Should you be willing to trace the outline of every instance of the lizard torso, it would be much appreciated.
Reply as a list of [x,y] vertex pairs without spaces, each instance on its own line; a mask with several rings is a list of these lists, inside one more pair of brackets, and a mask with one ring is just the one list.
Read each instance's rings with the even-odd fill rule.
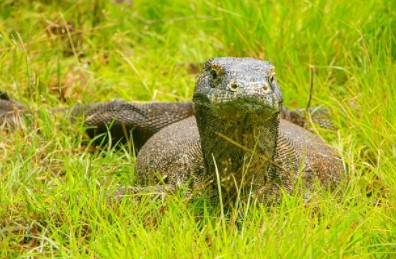
[[[219,58],[208,61],[198,78],[194,93],[195,116],[173,124],[158,132],[144,145],[137,158],[138,179],[141,184],[158,183],[155,179],[161,179],[171,190],[187,184],[193,191],[205,189],[217,182],[218,176],[227,198],[232,200],[237,194],[245,196],[252,194],[259,200],[266,202],[278,200],[282,189],[289,193],[293,192],[300,179],[304,186],[309,187],[316,181],[328,188],[338,183],[340,174],[343,170],[342,165],[335,151],[322,140],[310,132],[294,124],[280,118],[282,95],[273,73],[274,68],[270,63],[248,58]],[[160,173],[160,177],[153,177],[156,173]]]

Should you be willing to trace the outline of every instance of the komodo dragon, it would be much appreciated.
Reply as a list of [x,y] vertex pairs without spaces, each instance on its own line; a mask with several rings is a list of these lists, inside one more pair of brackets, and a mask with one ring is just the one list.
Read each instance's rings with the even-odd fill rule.
[[[295,191],[311,189],[315,181],[325,188],[332,188],[337,185],[343,172],[343,167],[336,151],[318,137],[303,128],[279,117],[288,119],[302,125],[298,113],[282,108],[283,97],[275,76],[274,66],[268,62],[250,58],[236,58],[226,57],[209,59],[198,77],[194,92],[193,103],[158,103],[136,104],[118,101],[76,107],[71,111],[72,119],[84,114],[86,126],[95,126],[87,132],[92,136],[107,131],[111,124],[111,135],[115,142],[134,128],[133,138],[134,144],[139,150],[136,164],[138,184],[150,187],[122,189],[115,194],[122,195],[131,189],[135,191],[151,191],[162,194],[185,187],[189,192],[200,193],[207,190],[211,193],[215,193],[219,182],[225,199],[230,202],[238,195],[243,198],[249,196],[264,203],[271,203],[279,200],[282,192],[291,193]],[[12,124],[16,114],[11,112],[9,106],[16,110],[21,110],[22,105],[10,99],[4,91],[0,96],[0,123],[7,121]]]

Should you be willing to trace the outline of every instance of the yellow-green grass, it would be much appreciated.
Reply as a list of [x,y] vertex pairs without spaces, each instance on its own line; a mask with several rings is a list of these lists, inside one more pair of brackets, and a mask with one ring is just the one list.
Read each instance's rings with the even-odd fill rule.
[[[396,1],[345,1],[341,0],[283,1],[134,1],[132,6],[102,0],[90,1],[19,1],[3,0],[0,4],[0,88],[9,92],[11,96],[35,111],[34,122],[15,132],[0,131],[0,257],[28,256],[97,257],[218,257],[233,258],[245,256],[252,258],[275,257],[297,258],[304,257],[393,257],[396,253],[396,89]],[[190,201],[177,195],[168,197],[166,201],[144,199],[140,203],[135,200],[109,205],[105,195],[123,185],[133,184],[135,159],[127,146],[118,151],[106,147],[98,151],[84,144],[83,128],[79,125],[73,125],[65,118],[51,118],[45,109],[117,98],[132,100],[187,101],[191,99],[196,74],[205,60],[217,56],[250,56],[268,60],[274,64],[287,107],[305,107],[309,96],[310,65],[316,68],[312,106],[323,105],[332,109],[332,119],[339,131],[331,133],[319,130],[319,134],[340,151],[347,168],[346,176],[336,193],[318,193],[308,205],[299,196],[285,196],[279,206],[267,208],[243,202],[240,209],[229,210],[223,218],[217,206],[197,201]]]

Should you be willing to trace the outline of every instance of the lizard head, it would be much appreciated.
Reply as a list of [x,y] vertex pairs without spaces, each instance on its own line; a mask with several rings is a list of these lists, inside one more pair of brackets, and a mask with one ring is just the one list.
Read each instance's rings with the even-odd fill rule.
[[238,120],[249,118],[260,123],[264,120],[271,118],[280,113],[282,106],[283,98],[279,86],[275,77],[274,67],[271,63],[252,58],[243,58],[224,57],[220,58],[214,58],[207,61],[202,71],[198,76],[194,92],[193,100],[196,111],[201,108],[210,109],[212,114],[219,118]]

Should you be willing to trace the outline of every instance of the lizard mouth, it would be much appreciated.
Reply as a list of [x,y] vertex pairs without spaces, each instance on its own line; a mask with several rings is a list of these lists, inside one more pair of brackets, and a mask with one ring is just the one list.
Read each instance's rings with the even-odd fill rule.
[[273,117],[274,115],[279,114],[282,106],[282,102],[277,102],[270,98],[259,98],[261,99],[253,98],[230,99],[218,98],[209,98],[208,96],[200,94],[195,94],[193,99],[196,109],[202,108],[211,110],[213,115],[219,118],[224,118],[231,119],[235,121],[244,120],[247,118],[252,121],[261,122]]
[[235,121],[246,120],[254,122],[262,122],[267,120],[277,114],[279,114],[280,110],[273,107],[265,106],[259,103],[249,102],[251,103],[245,102],[234,102],[230,103],[222,103],[214,105],[213,109],[212,109],[214,113],[219,117],[226,117]]

